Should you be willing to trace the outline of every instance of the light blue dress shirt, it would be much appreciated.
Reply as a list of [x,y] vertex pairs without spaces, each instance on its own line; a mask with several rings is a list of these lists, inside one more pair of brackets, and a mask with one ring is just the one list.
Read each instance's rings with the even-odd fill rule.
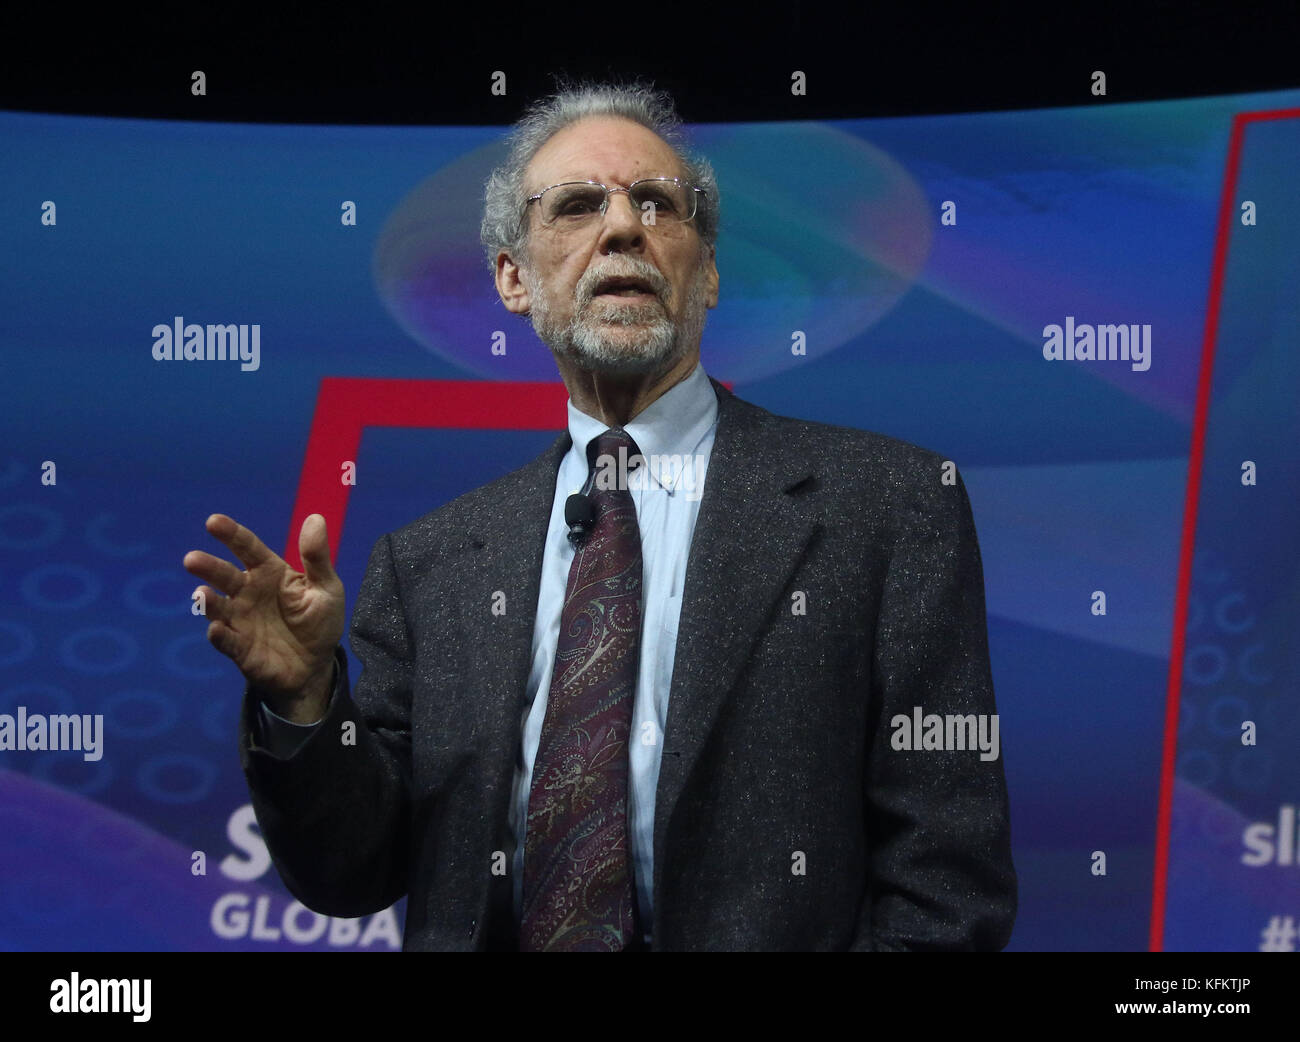
[[[690,548],[716,431],[717,403],[714,389],[699,363],[689,376],[657,399],[624,427],[648,462],[645,468],[627,475],[642,540],[643,568],[642,633],[629,748],[629,840],[639,912],[647,942],[652,932],[653,835],[656,791],[675,655],[678,623]],[[585,485],[589,474],[587,444],[609,428],[605,423],[578,410],[570,399],[567,406],[568,429],[573,444],[560,463],[544,552],[519,755],[516,763],[509,823],[515,842],[513,877],[515,920],[521,915],[524,844],[533,766],[545,717],[568,575],[574,555],[564,517],[565,500]],[[262,704],[263,740],[273,755],[288,757],[317,725],[297,725],[277,716]]]

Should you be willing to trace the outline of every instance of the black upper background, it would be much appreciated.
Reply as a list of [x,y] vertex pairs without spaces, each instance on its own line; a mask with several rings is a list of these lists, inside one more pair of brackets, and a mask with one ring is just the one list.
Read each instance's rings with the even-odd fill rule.
[[[252,13],[178,9],[166,15],[60,13],[52,7],[9,12],[0,27],[0,106],[6,109],[190,120],[405,124],[503,124],[514,121],[528,102],[554,89],[556,72],[575,78],[650,80],[672,92],[687,122],[841,118],[1100,104],[1300,87],[1300,1],[1207,6],[1190,0],[1108,5],[991,3],[964,5],[956,12],[905,0],[889,5],[788,3],[778,7],[540,1],[524,7],[484,4],[380,10],[377,5],[344,7],[332,14],[263,8]],[[790,73],[797,68],[808,75],[807,97],[790,95]],[[1091,72],[1107,72],[1107,98],[1094,98],[1089,91]],[[488,90],[493,70],[506,72],[508,94],[496,98]],[[190,96],[190,72],[207,73],[207,97]]]

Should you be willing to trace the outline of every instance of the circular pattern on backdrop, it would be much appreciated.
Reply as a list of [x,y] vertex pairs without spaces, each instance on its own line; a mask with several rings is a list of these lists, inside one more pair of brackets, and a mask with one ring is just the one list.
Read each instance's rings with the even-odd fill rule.
[[[0,508],[0,549],[26,550],[46,548],[59,540],[64,530],[64,522],[61,515],[48,507],[32,504],[16,504]],[[20,526],[14,522],[25,515],[34,518],[43,525],[43,529],[34,535],[23,536],[14,531]]]
[[[65,689],[52,685],[34,682],[15,685],[0,692],[0,712],[13,715],[19,706],[25,706],[30,713],[40,712],[47,715],[51,713],[68,714],[79,711],[72,696]],[[48,704],[43,705],[41,699],[48,699]]]
[[83,753],[73,750],[38,755],[32,761],[31,776],[86,797],[103,792],[111,783],[116,773],[110,760],[86,761]]
[[1218,682],[1224,674],[1228,663],[1228,655],[1221,646],[1208,644],[1202,644],[1188,650],[1184,662],[1184,674],[1187,680],[1197,685],[1208,686]]
[[[59,645],[59,660],[62,665],[79,673],[98,676],[111,674],[126,669],[139,657],[139,644],[135,637],[126,630],[118,627],[85,627],[67,635]],[[87,652],[86,646],[94,642],[108,642],[116,645],[116,654],[107,658],[96,658]]]
[[1240,738],[1242,723],[1251,718],[1251,711],[1248,703],[1240,697],[1229,695],[1220,695],[1211,702],[1207,716],[1211,731],[1222,737],[1230,736]]
[[1246,608],[1247,600],[1242,592],[1234,592],[1219,599],[1215,604],[1214,615],[1216,626],[1219,630],[1232,634],[1244,633],[1253,627],[1257,617]]
[[[68,564],[50,564],[33,569],[24,576],[20,587],[23,598],[29,604],[42,609],[65,611],[77,610],[90,604],[98,597],[102,589],[102,582],[94,572],[78,565]],[[69,578],[81,584],[81,589],[73,595],[54,596],[45,592],[44,588],[52,579]]]
[[147,542],[119,543],[109,538],[105,530],[115,521],[116,515],[104,513],[89,521],[85,527],[85,536],[87,543],[95,549],[109,556],[123,558],[138,557],[148,553],[151,547]]
[[[174,570],[156,570],[138,574],[123,586],[123,600],[131,609],[140,614],[160,618],[172,618],[182,615],[190,615],[192,602],[188,595],[189,584],[179,577]],[[145,589],[153,584],[163,584],[166,594],[162,601],[151,601],[145,595]]]
[[[37,643],[34,633],[29,627],[15,622],[0,620],[0,668],[16,665],[30,658],[34,653]],[[12,636],[13,650],[6,649]]]
[[[188,634],[174,639],[164,646],[160,657],[165,668],[170,672],[186,678],[201,680],[215,679],[224,675],[225,671],[217,655],[212,653],[212,648],[205,630],[195,634]],[[200,660],[207,665],[192,665],[182,658],[183,654],[197,644],[209,651],[202,655]]]
[[1270,684],[1276,676],[1272,670],[1264,672],[1255,664],[1256,656],[1265,649],[1265,643],[1256,643],[1243,650],[1238,660],[1238,670],[1243,679],[1254,686],[1264,686]]
[[[147,739],[159,736],[171,728],[180,716],[175,701],[158,692],[138,689],[117,692],[103,699],[99,708],[104,717],[105,730],[119,737],[131,739]],[[142,722],[131,721],[133,705],[144,707],[146,719]]]
[[[159,754],[142,763],[136,771],[136,785],[139,791],[159,802],[171,804],[184,804],[200,801],[210,793],[218,775],[217,769],[206,760],[192,754],[176,752]],[[165,781],[166,776],[189,772],[188,783],[179,785]]]

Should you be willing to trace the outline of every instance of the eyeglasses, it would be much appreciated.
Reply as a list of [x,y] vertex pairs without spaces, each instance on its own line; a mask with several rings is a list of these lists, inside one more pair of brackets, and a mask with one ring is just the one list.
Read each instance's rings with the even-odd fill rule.
[[550,186],[539,193],[528,197],[527,204],[538,202],[542,225],[561,230],[574,230],[590,226],[607,212],[610,194],[617,192],[627,193],[632,204],[640,213],[643,225],[649,226],[682,224],[691,220],[696,215],[702,190],[675,178],[658,177],[636,180],[628,188],[612,187],[593,181],[566,182]]

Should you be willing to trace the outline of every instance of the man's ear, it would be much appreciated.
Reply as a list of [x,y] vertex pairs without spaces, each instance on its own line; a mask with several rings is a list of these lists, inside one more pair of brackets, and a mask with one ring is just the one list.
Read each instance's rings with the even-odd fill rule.
[[528,315],[531,305],[531,296],[522,275],[522,270],[505,250],[497,254],[496,265],[495,282],[498,293],[505,307],[514,314]]
[[716,263],[716,245],[708,245],[707,250],[707,256],[705,260],[706,268],[706,306],[711,309],[716,307],[719,297],[719,275]]

